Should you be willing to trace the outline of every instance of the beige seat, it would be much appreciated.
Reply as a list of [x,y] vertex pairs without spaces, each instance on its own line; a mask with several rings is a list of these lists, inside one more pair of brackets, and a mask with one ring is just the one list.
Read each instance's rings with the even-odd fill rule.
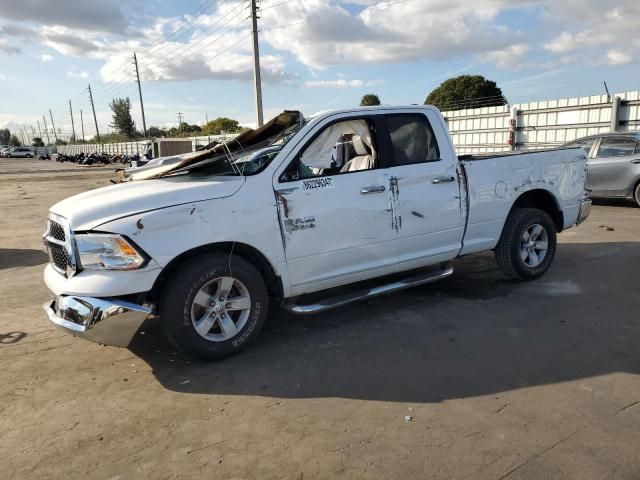
[[353,171],[366,170],[374,168],[374,158],[371,153],[371,147],[369,146],[364,138],[358,135],[354,135],[352,138],[352,142],[356,155],[356,156],[349,160],[340,170],[340,172],[349,172]]

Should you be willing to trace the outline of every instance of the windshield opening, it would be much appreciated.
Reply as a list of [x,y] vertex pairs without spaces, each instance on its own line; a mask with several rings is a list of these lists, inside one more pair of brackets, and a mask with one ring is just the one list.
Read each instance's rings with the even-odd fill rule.
[[[186,175],[198,178],[217,176],[249,176],[258,174],[266,168],[288,142],[303,125],[299,123],[274,136],[247,149],[234,152],[230,152],[229,148],[223,150],[215,156],[171,172],[172,175]],[[233,140],[226,143],[232,148]]]

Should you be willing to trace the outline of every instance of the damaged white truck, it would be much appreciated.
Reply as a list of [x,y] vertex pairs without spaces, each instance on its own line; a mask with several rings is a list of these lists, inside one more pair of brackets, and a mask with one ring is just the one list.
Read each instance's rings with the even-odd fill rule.
[[147,317],[157,318],[168,340],[178,349],[203,359],[218,359],[238,352],[258,336],[273,306],[306,315],[374,296],[442,279],[453,273],[452,259],[475,252],[493,249],[499,267],[511,278],[526,280],[538,278],[548,270],[556,253],[556,234],[585,220],[591,205],[585,194],[586,159],[582,148],[513,154],[457,157],[444,120],[436,108],[425,106],[361,108],[327,112],[306,119],[298,112],[285,111],[263,127],[243,133],[234,140],[176,158],[155,160],[146,166],[124,172],[120,184],[94,190],[64,200],[51,208],[44,239],[50,258],[43,277],[54,298],[44,306],[50,321],[68,332],[106,345],[127,346]]

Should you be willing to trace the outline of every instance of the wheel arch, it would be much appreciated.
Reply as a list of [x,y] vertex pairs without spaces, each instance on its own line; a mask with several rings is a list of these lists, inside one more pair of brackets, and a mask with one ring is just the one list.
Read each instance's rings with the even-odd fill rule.
[[172,275],[180,269],[184,262],[200,255],[215,253],[223,253],[231,255],[236,255],[253,264],[260,272],[263,276],[269,295],[278,299],[283,299],[283,287],[281,277],[277,275],[276,270],[264,254],[254,247],[242,242],[226,242],[219,242],[203,245],[186,251],[175,257],[165,266],[155,282],[150,292],[151,299],[156,300],[159,298]]
[[553,193],[544,189],[533,189],[522,193],[514,202],[509,212],[509,215],[515,208],[536,208],[545,211],[552,219],[558,233],[562,231],[564,227],[564,214],[558,203],[557,199]]

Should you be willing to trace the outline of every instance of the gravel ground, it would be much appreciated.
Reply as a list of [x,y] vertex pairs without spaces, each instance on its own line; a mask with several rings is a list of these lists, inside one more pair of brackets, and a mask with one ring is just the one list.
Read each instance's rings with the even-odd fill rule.
[[0,477],[22,479],[66,478],[117,479],[142,478],[358,478],[589,479],[640,479],[640,275],[640,209],[624,203],[597,205],[586,224],[562,234],[556,262],[545,278],[526,284],[508,281],[497,271],[491,254],[472,255],[456,261],[456,273],[450,279],[316,316],[300,318],[283,314],[271,320],[257,344],[243,354],[219,363],[202,364],[172,351],[154,322],[147,322],[129,350],[104,347],[69,336],[51,327],[41,308],[49,294],[41,279],[46,258],[41,241],[48,206],[70,195],[108,184],[113,167],[85,168],[35,160],[0,159],[0,297]]

